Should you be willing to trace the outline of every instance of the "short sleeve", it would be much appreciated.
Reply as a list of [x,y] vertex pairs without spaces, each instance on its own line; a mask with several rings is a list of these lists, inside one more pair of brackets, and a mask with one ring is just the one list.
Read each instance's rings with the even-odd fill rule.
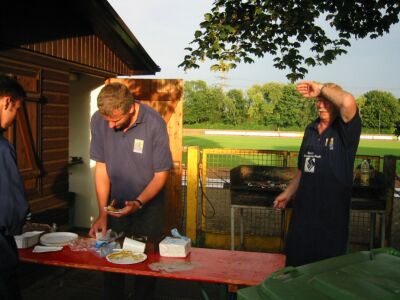
[[101,132],[102,126],[101,121],[102,121],[100,113],[98,111],[92,116],[90,125],[91,131],[90,152],[90,158],[95,161],[103,162],[105,161],[104,154],[104,143]]
[[297,167],[300,170],[304,169],[302,168],[304,161],[303,163],[304,153],[304,148],[306,141],[307,137],[307,133],[308,127],[307,127],[304,132],[302,141],[299,152],[298,156]]
[[172,166],[172,157],[169,144],[169,138],[167,130],[166,125],[163,119],[160,119],[159,124],[159,129],[154,132],[153,147],[154,151],[153,152],[153,166],[154,172],[159,172],[163,171],[170,170]]
[[357,148],[358,146],[359,141],[361,133],[361,120],[358,109],[353,119],[346,123],[340,118],[339,119],[339,125],[340,135],[342,136],[344,145],[348,149]]

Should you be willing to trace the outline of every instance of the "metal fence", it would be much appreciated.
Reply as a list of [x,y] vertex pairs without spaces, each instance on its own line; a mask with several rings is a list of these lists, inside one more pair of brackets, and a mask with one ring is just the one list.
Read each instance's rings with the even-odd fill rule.
[[[258,150],[214,149],[202,149],[199,164],[199,184],[198,207],[199,215],[196,221],[199,235],[216,234],[221,238],[230,234],[231,209],[230,186],[230,170],[241,165],[256,165],[282,167],[297,165],[297,152],[280,151]],[[243,210],[241,215],[238,209],[234,214],[234,222],[238,225],[242,216],[243,220],[243,232],[246,238],[259,236],[266,237],[276,237],[281,238],[282,229],[284,225],[283,215],[279,210],[260,207],[250,207]],[[367,249],[370,245],[371,239],[376,241],[380,236],[381,217],[373,215],[368,211],[351,211],[351,226],[350,245],[354,250]],[[355,163],[355,169],[365,159],[369,159],[374,170],[382,170],[381,158],[377,156],[357,156]],[[377,229],[371,238],[371,222],[376,223]],[[187,180],[183,178],[183,185]],[[277,247],[281,249],[281,242]],[[238,228],[234,232],[238,234]],[[214,247],[210,244],[205,246]]]
[[[246,164],[248,165],[277,166],[283,167],[287,165],[287,158],[288,152],[284,151],[250,150],[214,149],[204,149],[202,152],[201,184],[202,182],[201,196],[202,206],[204,213],[203,219],[205,225],[204,230],[209,232],[222,233],[228,233],[230,229],[230,170],[235,167]],[[262,208],[253,208],[244,211],[245,226],[244,231],[246,235],[256,235],[271,236],[278,235],[280,230],[281,218],[280,212],[276,210],[269,210]],[[240,218],[236,214],[235,219]]]

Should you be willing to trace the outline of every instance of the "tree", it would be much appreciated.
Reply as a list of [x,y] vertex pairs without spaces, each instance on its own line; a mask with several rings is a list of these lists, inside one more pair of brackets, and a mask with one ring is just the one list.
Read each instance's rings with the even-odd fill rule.
[[365,98],[365,102],[361,112],[363,122],[363,126],[367,128],[386,129],[393,128],[393,121],[400,121],[400,106],[399,102],[394,95],[388,92],[378,91],[374,90],[368,92],[363,95]]
[[184,123],[193,124],[201,122],[203,117],[203,112],[202,114],[204,100],[203,93],[207,90],[207,86],[206,82],[202,81],[186,81],[184,89],[185,90],[184,105]]
[[274,104],[275,106],[280,100],[283,96],[283,92],[284,90],[285,84],[273,82],[269,82],[271,83],[267,83],[263,84],[261,88],[264,94],[264,98],[268,101],[267,102]]
[[[223,123],[225,124],[229,124],[236,125],[239,123],[238,121],[240,114],[240,113],[236,108],[234,100],[226,95],[222,95],[222,100],[219,105],[219,110],[221,113],[221,118]],[[221,92],[222,94],[222,90],[220,90]]]
[[270,122],[270,116],[272,113],[274,105],[270,100],[265,98],[265,92],[260,85],[254,85],[248,89],[247,93],[249,100],[249,104],[248,115],[250,122],[255,123],[253,124],[268,125]]
[[215,87],[208,87],[204,81],[199,80],[199,81],[185,81],[184,116],[184,124],[191,124],[202,123],[211,122],[209,123],[227,122],[232,119],[236,112],[234,111],[234,105],[228,101],[232,100],[226,98],[221,88]]
[[236,111],[236,122],[233,124],[240,124],[244,122],[247,118],[247,115],[244,113],[248,111],[249,102],[248,104],[248,99],[244,98],[243,91],[239,89],[232,89],[228,91],[226,95],[233,101]]
[[396,121],[398,122],[395,122],[395,128],[394,133],[399,140],[400,138],[400,121]]
[[215,94],[213,90],[207,86],[206,82],[199,80],[201,81],[189,81],[185,82],[184,118],[184,123],[191,124],[202,123],[211,121],[219,118],[214,114],[218,114],[218,103],[221,102]]
[[[185,69],[199,68],[198,62],[207,59],[216,61],[210,70],[219,71],[227,71],[236,67],[239,62],[252,63],[254,57],[263,57],[267,52],[274,57],[274,66],[279,69],[290,69],[287,78],[293,82],[301,78],[308,72],[307,68],[320,64],[326,65],[331,63],[340,55],[348,52],[344,49],[351,46],[349,38],[376,38],[388,32],[391,26],[399,22],[400,2],[396,0],[379,1],[375,0],[294,0],[289,1],[275,0],[215,0],[211,12],[204,15],[204,20],[200,25],[201,29],[196,31],[192,43],[195,46],[186,48],[189,52],[179,66]],[[328,26],[336,30],[338,36],[329,36],[319,24],[325,20]],[[305,56],[303,46],[309,46],[310,54]]]
[[300,95],[296,90],[294,85],[284,85],[282,97],[275,107],[273,113],[274,124],[278,128],[299,127],[303,127],[310,122],[312,118],[315,118],[315,114],[313,114],[312,108],[314,105],[314,101],[305,98]]
[[364,95],[362,95],[358,97],[357,96],[356,101],[357,105],[359,110],[362,115],[363,111],[365,105],[366,99]]

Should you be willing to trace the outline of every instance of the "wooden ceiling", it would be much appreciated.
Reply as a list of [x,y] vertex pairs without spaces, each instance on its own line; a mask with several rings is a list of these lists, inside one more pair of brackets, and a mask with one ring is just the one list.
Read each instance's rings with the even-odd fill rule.
[[68,38],[85,36],[95,34],[132,70],[142,70],[144,74],[154,74],[160,71],[160,67],[154,62],[133,34],[106,0],[16,0],[2,0],[2,16],[0,20],[0,45],[1,49],[18,47],[22,45]]

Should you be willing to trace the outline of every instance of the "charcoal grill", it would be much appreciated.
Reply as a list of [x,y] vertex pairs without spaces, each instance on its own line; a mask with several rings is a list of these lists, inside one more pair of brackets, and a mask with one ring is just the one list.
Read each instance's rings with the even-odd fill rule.
[[[230,170],[230,185],[231,207],[231,249],[234,250],[235,244],[235,209],[240,209],[240,246],[243,247],[243,209],[248,208],[272,208],[275,199],[287,186],[297,172],[297,168],[267,166],[251,165],[241,165]],[[284,239],[284,231],[286,220],[286,210],[281,210],[281,238]]]
[[245,205],[256,206],[271,207],[275,198],[284,190],[295,175],[298,168],[247,165],[241,165],[230,170],[230,182],[231,204],[238,205]]
[[[241,165],[230,170],[231,220],[231,249],[234,250],[235,244],[235,210],[240,208],[240,246],[243,247],[243,209],[250,208],[264,208],[271,209],[275,199],[287,186],[297,172],[297,168],[250,165]],[[385,198],[386,190],[385,176],[380,172],[376,172],[375,176],[370,181],[370,185],[366,187],[360,185],[359,181],[356,176],[352,190],[352,199],[351,208],[353,212],[365,212],[370,214],[370,249],[374,244],[374,240],[376,228],[376,219],[379,214],[380,218],[380,246],[383,247],[385,239],[385,232],[386,204]],[[281,238],[283,241],[285,234],[284,230],[286,222],[286,210],[281,210]]]

